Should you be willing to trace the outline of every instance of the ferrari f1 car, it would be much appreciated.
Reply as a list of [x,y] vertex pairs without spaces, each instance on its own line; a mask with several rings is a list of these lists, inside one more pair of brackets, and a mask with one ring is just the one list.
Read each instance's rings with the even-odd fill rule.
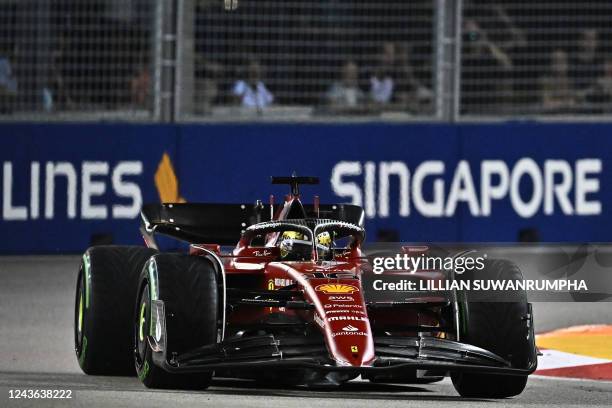
[[[508,302],[486,302],[456,290],[445,296],[418,295],[405,301],[383,301],[370,299],[365,282],[372,272],[372,261],[361,247],[365,237],[363,208],[351,204],[321,205],[316,196],[313,205],[302,204],[298,185],[318,183],[315,177],[272,177],[273,183],[291,184],[291,192],[281,204],[261,204],[218,204],[168,203],[143,206],[141,232],[147,247],[117,246],[95,246],[83,255],[76,288],[74,339],[78,363],[85,373],[95,375],[137,375],[148,388],[206,389],[214,376],[235,377],[311,386],[337,385],[358,377],[377,382],[418,383],[437,381],[448,375],[461,396],[502,398],[520,394],[537,363],[531,307],[522,291]],[[521,279],[521,273],[514,264],[501,260],[487,260],[486,268],[499,279]],[[160,252],[156,241],[160,234],[183,241],[186,252]],[[451,279],[446,271],[411,271],[410,279]]]

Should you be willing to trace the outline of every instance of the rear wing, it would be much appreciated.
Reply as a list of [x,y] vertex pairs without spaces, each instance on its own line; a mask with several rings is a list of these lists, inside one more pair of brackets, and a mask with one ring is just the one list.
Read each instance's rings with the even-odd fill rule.
[[[180,203],[166,203],[162,204],[147,204],[143,206],[141,213],[141,232],[146,243],[152,247],[157,247],[153,236],[158,233],[191,243],[216,243],[222,245],[235,245],[247,227],[265,221],[271,221],[270,206],[247,204]],[[313,205],[303,205],[308,218],[323,218],[351,223],[363,227],[364,219],[364,212],[361,207],[348,204],[337,204],[333,205],[319,205],[318,212]],[[273,209],[275,214],[282,204],[276,204]]]

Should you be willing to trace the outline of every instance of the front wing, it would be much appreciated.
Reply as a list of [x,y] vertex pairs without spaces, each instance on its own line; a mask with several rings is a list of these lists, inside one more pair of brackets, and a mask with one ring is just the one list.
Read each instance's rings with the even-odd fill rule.
[[[537,366],[534,344],[534,355],[527,367],[522,368],[512,367],[510,362],[491,352],[465,343],[431,337],[382,337],[374,339],[377,358],[371,366],[338,366],[329,358],[323,339],[313,338],[264,335],[244,338],[227,339],[223,343],[199,348],[181,355],[174,355],[169,358],[158,345],[152,343],[152,350],[159,350],[153,356],[156,364],[168,371],[177,373],[202,372],[224,369],[263,369],[267,368],[290,369],[308,369],[321,372],[340,372],[365,375],[390,374],[408,369],[417,369],[450,372],[466,372],[513,375],[528,375],[534,372]],[[156,343],[151,337],[150,342]]]

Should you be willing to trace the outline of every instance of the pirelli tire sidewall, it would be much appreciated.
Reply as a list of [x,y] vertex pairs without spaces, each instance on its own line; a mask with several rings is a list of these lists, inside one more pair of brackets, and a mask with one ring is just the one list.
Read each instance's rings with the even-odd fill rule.
[[[161,300],[164,304],[166,359],[170,358],[174,353],[178,355],[197,347],[217,343],[219,324],[218,318],[219,302],[219,291],[216,271],[212,263],[205,258],[183,254],[164,253],[155,255],[144,266],[139,281],[139,293],[133,316],[139,315],[144,302],[145,310],[144,333],[149,336],[151,328],[151,301]],[[145,339],[139,342],[139,318],[133,321],[134,360],[138,376],[148,388],[205,389],[210,384],[212,372],[192,374],[179,374],[171,373],[156,365],[149,342]]]
[[88,249],[82,256],[76,284],[74,330],[75,351],[79,365],[86,374],[97,375],[135,375],[133,363],[132,316],[139,278],[143,265],[157,250],[135,246],[96,246]]

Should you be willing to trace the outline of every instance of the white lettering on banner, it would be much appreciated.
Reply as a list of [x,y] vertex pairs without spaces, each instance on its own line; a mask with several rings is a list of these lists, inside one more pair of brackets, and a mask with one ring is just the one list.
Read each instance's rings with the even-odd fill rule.
[[119,197],[131,199],[131,205],[127,205],[114,204],[112,211],[113,218],[125,218],[129,219],[138,217],[143,203],[140,188],[137,183],[125,181],[123,176],[137,176],[143,173],[143,163],[139,161],[132,161],[130,162],[121,162],[114,168],[112,176],[112,184],[114,192]]
[[[545,185],[551,185],[553,188],[549,188],[545,191],[544,206],[544,213],[550,215],[554,213],[554,200],[556,198],[562,212],[567,215],[572,215],[574,211],[569,197],[573,180],[573,174],[570,166],[566,161],[560,160],[547,160],[545,163]],[[560,183],[555,183],[555,175],[559,175],[561,179]]]
[[[511,187],[510,197],[512,205],[516,212],[523,218],[529,218],[536,214],[541,203],[543,194],[543,189],[542,174],[537,164],[531,159],[525,158],[518,161],[515,166],[511,176]],[[533,191],[530,199],[526,203],[521,196],[519,188],[521,180],[526,174],[531,179],[533,187]]]
[[[481,213],[483,216],[487,216],[491,215],[491,200],[495,199],[499,200],[504,198],[508,191],[510,178],[508,168],[505,162],[498,160],[486,160],[481,163]],[[496,176],[499,180],[497,184],[493,184],[493,176]]]
[[412,194],[413,192],[413,202],[416,210],[426,217],[439,217],[443,216],[444,202],[444,182],[438,178],[434,179],[433,184],[433,201],[427,202],[423,196],[423,182],[428,176],[443,175],[445,168],[443,161],[428,161],[417,167],[414,174]]
[[67,191],[66,195],[67,199],[67,217],[73,220],[76,216],[76,191],[77,187],[76,172],[72,164],[67,162],[59,162],[55,164],[49,161],[46,165],[46,179],[45,212],[45,218],[50,219],[54,218],[55,188],[55,176],[60,175],[66,177]]
[[596,174],[601,173],[602,167],[602,162],[598,159],[585,159],[577,161],[576,168],[575,198],[576,212],[579,215],[596,215],[601,214],[601,203],[598,201],[587,201],[586,195],[590,193],[597,193],[599,190],[599,179],[594,177],[589,179],[588,175],[589,173]]
[[83,162],[82,167],[82,183],[81,206],[81,215],[83,219],[107,219],[107,209],[105,205],[93,205],[91,201],[92,197],[101,196],[106,192],[106,186],[105,182],[92,180],[92,176],[106,176],[109,171],[108,163],[102,162]]
[[[596,194],[600,191],[600,180],[602,169],[602,159],[591,158],[577,160],[573,163],[566,160],[552,159],[539,163],[528,157],[523,157],[511,166],[503,160],[484,160],[479,163],[480,179],[474,180],[473,165],[462,159],[453,170],[452,174],[447,173],[450,169],[440,160],[423,161],[411,171],[406,163],[398,161],[376,163],[372,162],[345,161],[339,162],[333,167],[331,175],[331,188],[337,196],[348,198],[353,204],[364,205],[367,218],[386,218],[395,210],[400,217],[410,217],[411,207],[424,217],[454,217],[460,203],[464,203],[472,216],[492,216],[495,201],[507,200],[516,214],[523,218],[530,218],[539,213],[550,215],[557,213],[582,216],[602,214],[602,205]],[[427,191],[432,191],[431,198],[425,199]],[[397,184],[397,188],[391,189],[392,181]],[[451,179],[447,190],[446,183]],[[531,186],[525,190],[522,186]]]
[[3,169],[3,218],[6,220],[27,220],[27,208],[24,206],[13,206],[13,186],[12,163],[8,162],[4,162]]
[[372,217],[376,214],[375,191],[375,177],[376,167],[375,163],[371,162],[366,162],[364,166],[365,168],[365,212],[367,216]]
[[468,161],[461,160],[458,165],[453,178],[445,211],[446,216],[450,217],[454,215],[458,202],[461,201],[468,203],[471,214],[474,216],[480,215],[480,211],[472,176]]
[[40,181],[40,163],[36,162],[31,162],[31,175],[30,198],[30,215],[31,219],[38,219],[39,217],[40,197],[39,199]]
[[404,217],[409,215],[409,196],[408,192],[409,180],[409,172],[405,163],[397,161],[392,162],[380,162],[379,179],[379,210],[378,217],[385,218],[389,216],[389,180],[391,175],[399,176],[400,203],[399,214]]
[[[47,220],[58,218],[76,219],[79,214],[81,219],[106,219],[110,216],[117,219],[132,219],[138,217],[143,201],[141,187],[132,179],[143,174],[143,165],[141,161],[120,161],[113,167],[106,161],[83,161],[79,168],[75,164],[68,162],[44,162],[32,161],[28,167],[30,171],[29,186],[23,183],[24,177],[18,175],[12,162],[4,162],[2,168],[2,219],[8,221],[22,221],[39,219],[42,213]],[[121,198],[121,203],[106,204],[110,200],[100,198],[112,190],[113,198]],[[65,212],[55,204],[65,202]],[[80,213],[77,214],[77,204],[80,204]],[[29,200],[25,198],[27,193],[29,193]]]
[[344,181],[344,177],[360,176],[362,173],[362,167],[360,162],[340,162],[333,169],[331,177],[331,185],[333,190],[338,196],[345,197],[351,197],[353,205],[363,206],[363,199],[362,190],[356,182],[350,182]]

